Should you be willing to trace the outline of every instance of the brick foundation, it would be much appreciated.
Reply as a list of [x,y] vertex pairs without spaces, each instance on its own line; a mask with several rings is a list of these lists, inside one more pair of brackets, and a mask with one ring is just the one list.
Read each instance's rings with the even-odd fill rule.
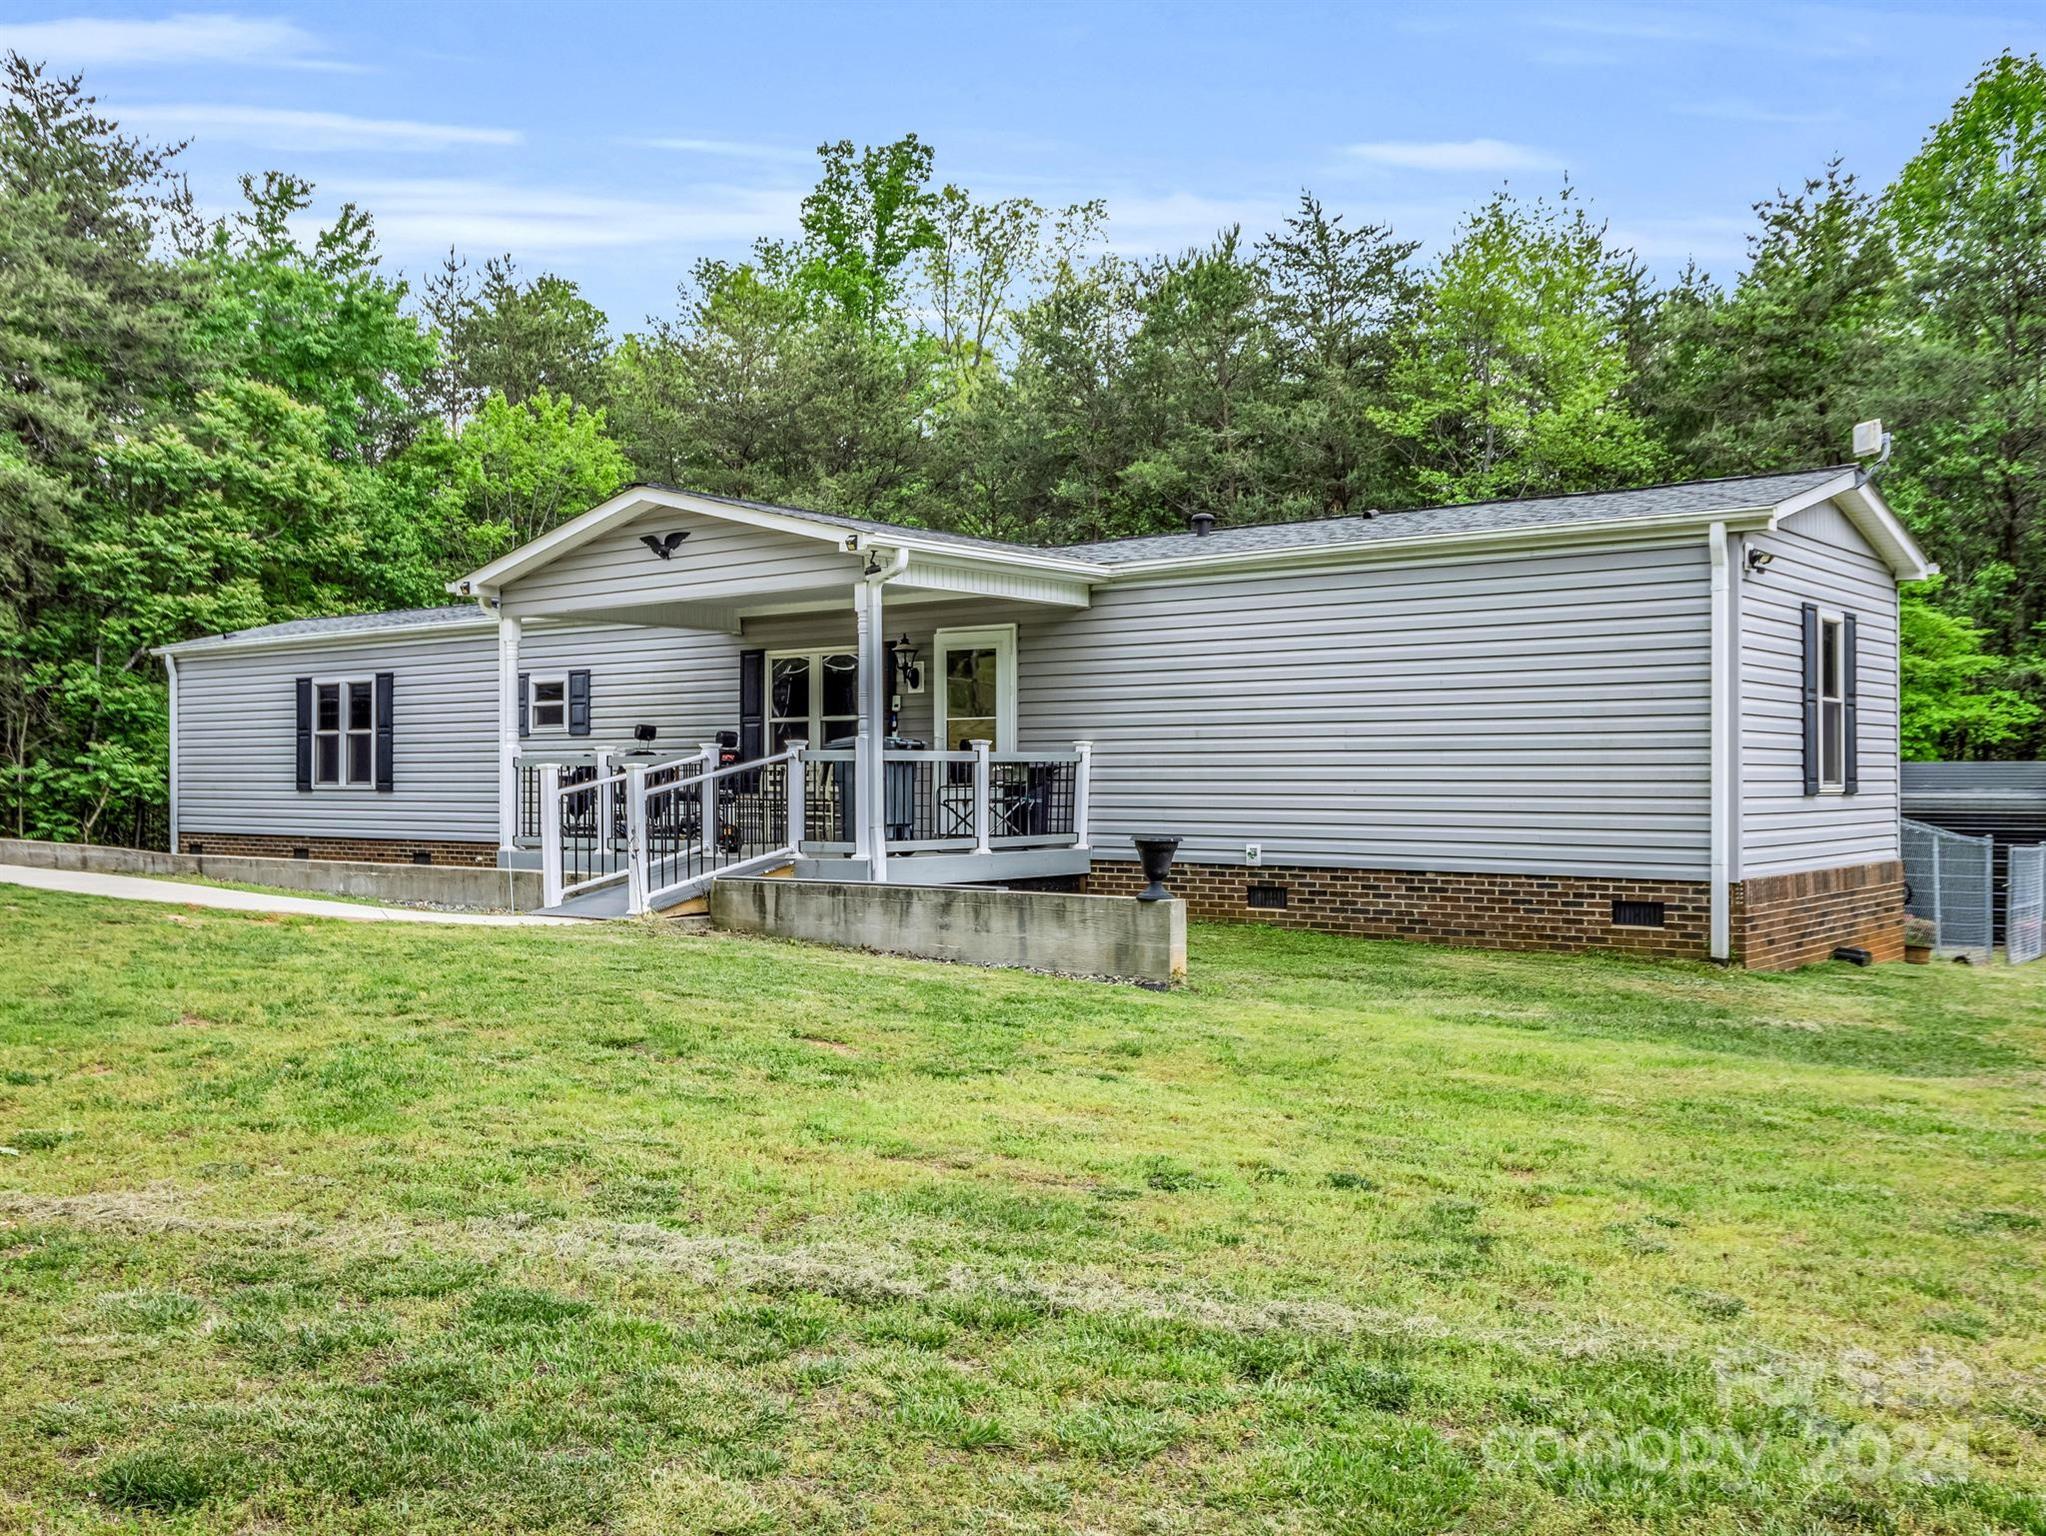
[[[1258,922],[1352,935],[1543,952],[1611,951],[1640,956],[1706,959],[1710,943],[1710,899],[1708,882],[1304,867],[1177,864],[1167,882],[1197,919]],[[1733,887],[1732,936],[1736,961],[1747,969],[1777,971],[1827,960],[1842,944],[1867,948],[1879,962],[1902,957],[1903,877],[1901,864],[1891,862],[1751,880]],[[1134,862],[1095,863],[1083,888],[1101,894],[1134,894],[1144,882]],[[1662,902],[1665,922],[1661,928],[1616,924],[1613,902]],[[1251,906],[1253,886],[1276,887],[1286,892],[1284,908]]]
[[[1709,950],[1709,888],[1706,882],[1484,873],[1426,872],[1294,866],[1237,866],[1176,864],[1167,884],[1194,917],[1213,920],[1253,921],[1328,932],[1518,950],[1561,952],[1600,950],[1643,956],[1705,958]],[[1099,894],[1133,894],[1143,886],[1139,865],[1129,862],[1096,862],[1084,888]],[[1664,927],[1625,926],[1612,921],[1614,900],[1664,903]],[[1286,892],[1285,908],[1251,907],[1249,893],[1252,886],[1277,886]]]
[[496,866],[498,851],[494,844],[423,839],[385,839],[205,832],[181,832],[178,852],[285,858],[297,857],[301,848],[309,859],[401,863],[415,863],[417,854],[426,853],[433,865]]
[[1902,959],[1904,918],[1904,875],[1901,863],[1893,861],[1751,879],[1735,886],[1733,909],[1734,942],[1740,961],[1747,969],[1778,971],[1827,960],[1839,945],[1866,948],[1878,962]]

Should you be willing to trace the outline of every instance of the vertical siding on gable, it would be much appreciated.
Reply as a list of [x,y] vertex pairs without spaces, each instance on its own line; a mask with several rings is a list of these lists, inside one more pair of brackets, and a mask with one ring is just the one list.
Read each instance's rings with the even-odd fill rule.
[[[861,572],[859,558],[826,540],[779,532],[686,512],[659,511],[610,530],[505,588],[506,611],[519,615],[670,603],[719,603],[843,585],[849,591]],[[689,536],[667,560],[658,559],[641,541],[642,534],[686,531]]]
[[1180,834],[1183,859],[1243,864],[1245,843],[1259,843],[1267,863],[1703,879],[1709,868],[1709,581],[1703,540],[1690,543],[1147,582],[1099,589],[1088,611],[1025,616],[1021,638],[1019,720],[1023,747],[1057,748],[1080,736],[1096,742],[1094,808],[1097,842],[1112,856],[1125,856],[1133,833]]
[[[1892,572],[1838,508],[1828,501],[1792,516],[1773,533],[1749,535],[1747,542],[1774,555],[1767,568],[1742,580],[1742,873],[1755,877],[1897,859],[1898,855],[1898,590]],[[1803,794],[1801,608],[1807,602],[1857,615],[1859,702],[1859,791],[1855,794]]]

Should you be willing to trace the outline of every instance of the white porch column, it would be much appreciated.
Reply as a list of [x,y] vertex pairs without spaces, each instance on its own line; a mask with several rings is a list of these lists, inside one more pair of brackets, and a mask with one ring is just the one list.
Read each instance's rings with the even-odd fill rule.
[[866,761],[858,766],[858,808],[870,880],[886,881],[886,778],[885,749],[889,685],[882,583],[864,579],[856,596],[859,606],[857,629],[860,676],[860,732],[866,747]]
[[499,812],[501,853],[508,854],[516,848],[518,821],[518,685],[521,621],[500,611],[498,616]]
[[790,849],[799,854],[806,835],[807,817],[806,805],[807,771],[804,756],[808,743],[800,739],[790,739],[785,748],[789,756],[784,770],[786,790],[786,837]]
[[1084,850],[1091,848],[1089,833],[1091,790],[1091,763],[1093,743],[1089,740],[1078,740],[1072,743],[1078,758],[1075,770],[1073,817],[1076,848]]

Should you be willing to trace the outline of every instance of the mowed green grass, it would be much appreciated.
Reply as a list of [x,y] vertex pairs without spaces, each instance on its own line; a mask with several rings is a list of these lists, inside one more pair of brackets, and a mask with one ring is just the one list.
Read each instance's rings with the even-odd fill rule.
[[1375,944],[1248,928],[1196,928],[1193,983],[1175,994],[642,929],[455,930],[258,918],[0,889],[0,1529],[943,1532],[2045,1531],[2046,970],[1831,967],[1794,976]]

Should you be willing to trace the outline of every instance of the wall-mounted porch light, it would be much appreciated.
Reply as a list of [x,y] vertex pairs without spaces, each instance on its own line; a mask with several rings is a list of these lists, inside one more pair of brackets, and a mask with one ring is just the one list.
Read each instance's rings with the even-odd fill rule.
[[913,693],[921,691],[923,685],[922,670],[918,662],[918,650],[908,636],[905,634],[890,646],[898,680],[899,691]]

